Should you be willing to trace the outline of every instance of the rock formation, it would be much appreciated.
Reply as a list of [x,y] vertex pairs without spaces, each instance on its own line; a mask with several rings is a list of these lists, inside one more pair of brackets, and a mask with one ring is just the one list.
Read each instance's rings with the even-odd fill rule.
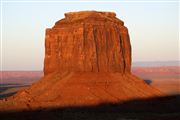
[[45,47],[44,76],[42,79],[35,83],[30,87],[24,90],[20,91],[15,95],[4,100],[0,101],[0,110],[15,109],[28,109],[43,108],[56,106],[67,106],[90,105],[94,105],[109,102],[116,103],[132,99],[143,98],[162,95],[159,91],[143,82],[144,81],[131,74],[131,48],[129,36],[127,28],[124,26],[124,22],[116,18],[116,14],[111,12],[81,11],[83,12],[74,12],[66,13],[64,19],[58,21],[53,28],[46,30]]
[[131,49],[129,37],[127,29],[122,21],[116,18],[116,14],[111,12],[105,12],[85,11],[87,12],[67,13],[65,15],[65,19],[58,21],[52,29],[46,29],[46,34],[45,49],[46,47],[45,55],[44,74],[46,75],[55,71],[60,72],[64,71],[75,72],[115,72],[124,73],[126,72],[130,73],[131,69]]

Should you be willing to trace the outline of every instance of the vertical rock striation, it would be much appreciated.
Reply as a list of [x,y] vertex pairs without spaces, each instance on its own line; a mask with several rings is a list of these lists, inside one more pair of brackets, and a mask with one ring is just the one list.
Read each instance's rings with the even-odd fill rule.
[[128,31],[123,22],[116,18],[116,14],[111,12],[103,12],[87,11],[82,12],[71,12],[65,14],[65,18],[57,22],[53,28],[46,30],[45,47],[45,51],[44,74],[46,75],[53,72],[60,72],[64,71],[75,72],[109,72],[130,73],[131,69],[131,48]]

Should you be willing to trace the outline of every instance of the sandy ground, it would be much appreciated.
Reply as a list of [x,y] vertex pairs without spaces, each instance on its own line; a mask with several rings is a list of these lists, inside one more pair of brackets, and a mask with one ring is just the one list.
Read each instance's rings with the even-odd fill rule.
[[[26,119],[30,120],[39,119],[43,119],[60,120],[58,119],[67,120],[85,120],[83,119],[90,120],[147,120],[180,120],[180,116],[179,109],[180,104],[179,100],[180,98],[178,94],[180,94],[180,67],[146,67],[148,68],[142,67],[137,67],[132,70],[133,74],[134,74],[145,80],[147,84],[152,86],[158,89],[167,95],[165,98],[159,98],[147,100],[143,101],[143,100],[128,101],[122,104],[114,105],[103,105],[94,107],[90,107],[78,108],[79,107],[72,108],[50,109],[44,109],[32,111],[14,112],[0,113],[0,119],[3,120]],[[5,76],[3,80],[1,80],[0,87],[0,99],[10,96],[14,94],[19,90],[23,89],[27,87],[41,78],[43,74],[41,71],[34,71],[27,72],[16,71],[12,72],[3,72],[3,76]],[[175,94],[175,96],[167,96]]]
[[[155,87],[164,93],[169,95],[176,94],[180,94],[180,67],[176,66],[172,66],[168,67],[134,67],[132,70],[133,73],[139,77],[146,81],[149,81],[146,83]],[[43,72],[41,71],[3,71],[2,74],[2,78],[3,78],[0,83],[0,99],[6,97],[10,96],[16,93],[18,90],[23,89],[40,79],[43,75]]]

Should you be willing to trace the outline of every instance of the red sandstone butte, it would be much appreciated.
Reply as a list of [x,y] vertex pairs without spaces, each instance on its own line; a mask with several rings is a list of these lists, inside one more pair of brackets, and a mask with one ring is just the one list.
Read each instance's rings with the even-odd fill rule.
[[46,30],[45,46],[46,50],[45,52],[44,73],[46,75],[55,72],[66,72],[64,71],[73,72],[107,72],[130,73],[131,69],[131,49],[129,37],[127,28],[125,27],[123,22],[117,18],[115,13],[109,12],[104,12],[87,11],[83,12],[71,12],[65,14],[65,18],[57,22],[54,27]]
[[128,30],[124,25],[124,22],[116,18],[116,14],[112,12],[81,11],[83,12],[75,12],[65,13],[65,18],[57,21],[53,27],[46,30],[45,45],[44,77],[30,87],[20,91],[15,95],[0,101],[0,110],[27,109],[54,107],[88,105],[95,105],[103,103],[117,103],[132,99],[152,97],[161,95],[161,92],[143,82],[144,81],[131,74],[131,48]]

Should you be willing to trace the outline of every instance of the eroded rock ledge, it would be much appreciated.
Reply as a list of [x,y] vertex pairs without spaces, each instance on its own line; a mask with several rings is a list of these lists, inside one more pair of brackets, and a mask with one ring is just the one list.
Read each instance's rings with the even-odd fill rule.
[[73,12],[65,13],[65,18],[57,22],[53,28],[46,30],[46,36],[45,47],[46,51],[45,54],[44,71],[45,75],[56,71],[61,72],[61,71],[80,72],[119,72],[121,73],[130,72],[131,68],[131,48],[128,31],[123,22],[117,18],[115,13],[111,12],[81,11],[83,12]]

